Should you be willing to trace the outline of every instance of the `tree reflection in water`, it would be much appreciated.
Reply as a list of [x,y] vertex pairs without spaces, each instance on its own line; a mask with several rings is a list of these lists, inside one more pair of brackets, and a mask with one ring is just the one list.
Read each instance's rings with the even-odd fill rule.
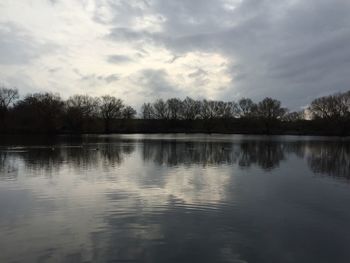
[[[54,172],[56,172],[61,169],[64,165],[74,169],[79,169],[83,167],[86,169],[102,166],[106,168],[119,165],[123,162],[125,155],[129,155],[133,153],[135,149],[134,145],[129,144],[127,145],[118,143],[116,144],[100,144],[71,146],[62,145],[50,146],[31,146],[22,151],[15,151],[4,149],[0,152],[0,174],[4,175],[10,170],[15,170],[19,168],[11,167],[12,163],[10,159],[15,158],[20,159],[24,164],[26,169],[35,170],[38,172],[32,174],[49,176]],[[18,166],[19,162],[13,162]]]
[[211,166],[235,164],[244,169],[255,165],[264,170],[269,171],[279,167],[280,163],[287,160],[292,153],[299,158],[305,158],[311,170],[315,173],[350,179],[350,146],[349,142],[335,141],[287,141],[265,140],[251,140],[230,142],[226,141],[187,141],[165,140],[142,140],[137,143],[130,140],[112,140],[107,137],[94,141],[75,145],[59,144],[55,146],[34,146],[24,147],[24,150],[14,150],[10,147],[3,147],[0,151],[0,171],[2,176],[15,176],[18,163],[10,161],[16,157],[22,160],[27,169],[42,171],[47,175],[54,170],[60,169],[62,165],[68,165],[77,168],[81,167],[90,168],[101,166],[106,168],[120,165],[124,160],[125,156],[133,154],[136,148],[140,146],[140,152],[144,161],[153,162],[159,165],[188,167],[192,165]]
[[143,144],[143,159],[146,161],[153,161],[160,165],[166,165],[170,166],[199,164],[205,166],[223,164],[233,164],[237,158],[236,153],[233,149],[233,145],[230,143],[208,142],[188,142],[166,141],[145,141]]
[[248,168],[255,165],[267,171],[272,170],[278,167],[282,161],[286,160],[290,154],[294,154],[299,158],[306,158],[308,165],[314,173],[326,174],[330,176],[348,178],[350,179],[350,144],[342,142],[322,141],[313,141],[309,142],[301,141],[283,142],[285,141],[256,140],[258,141],[244,141],[240,143],[216,142],[188,142],[166,141],[143,141],[143,159],[146,161],[152,161],[160,165],[166,165],[171,166],[199,164],[205,166],[227,164],[231,165],[236,164],[243,168]]
[[281,161],[285,159],[285,144],[280,142],[266,141],[261,141],[243,142],[238,144],[225,142],[178,142],[174,141],[170,142],[164,141],[151,142],[144,142],[143,147],[143,158],[147,161],[153,161],[160,165],[166,165],[170,166],[183,165],[200,164],[204,166],[227,164],[237,164],[241,167],[249,167],[255,164],[266,170],[277,168]]
[[285,145],[284,143],[269,141],[257,141],[253,142],[245,142],[241,144],[240,151],[239,165],[242,167],[249,167],[253,164],[257,164],[260,167],[266,170],[270,170],[278,167],[280,162],[285,159],[285,151],[284,149]]
[[322,142],[318,143],[312,143],[308,144],[305,148],[306,155],[307,161],[311,169],[315,173],[324,174],[329,176],[350,179],[350,147],[349,143],[337,142]]
[[17,166],[13,160],[9,155],[10,154],[4,151],[0,151],[0,179],[2,178],[8,180],[14,179],[17,178],[18,174],[18,168]]

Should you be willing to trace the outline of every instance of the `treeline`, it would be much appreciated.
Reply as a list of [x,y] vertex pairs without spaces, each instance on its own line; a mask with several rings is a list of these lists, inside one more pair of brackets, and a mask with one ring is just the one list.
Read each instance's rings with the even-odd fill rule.
[[140,132],[206,132],[239,133],[277,134],[317,134],[350,135],[350,91],[314,99],[306,110],[291,112],[286,108],[282,106],[280,101],[268,97],[257,103],[248,98],[243,98],[238,101],[196,100],[188,97],[183,100],[176,98],[171,98],[167,100],[158,99],[152,103],[144,103],[138,115],[134,108],[125,104],[122,100],[112,96],[93,97],[88,95],[75,95],[63,100],[58,94],[48,93],[39,93],[29,94],[20,99],[18,89],[0,87],[0,133],[100,133],[123,132],[127,133]]

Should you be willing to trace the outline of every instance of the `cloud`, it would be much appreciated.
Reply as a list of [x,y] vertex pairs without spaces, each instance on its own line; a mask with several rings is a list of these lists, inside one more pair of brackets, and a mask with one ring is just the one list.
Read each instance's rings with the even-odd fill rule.
[[115,41],[132,42],[144,42],[142,43],[149,42],[155,42],[156,38],[156,35],[149,32],[145,30],[137,30],[128,28],[118,27],[113,27],[107,37],[107,39],[110,39]]
[[53,67],[55,68],[51,68],[47,70],[51,73],[55,73],[63,69],[59,67]]
[[171,58],[171,59],[166,62],[171,64],[172,63],[173,63],[182,57],[183,56],[175,55]]
[[141,91],[139,93],[145,96],[153,98],[167,98],[177,96],[181,93],[179,87],[174,84],[170,79],[168,73],[164,70],[145,69],[138,72],[134,75],[130,77],[131,81],[137,86],[142,87]]
[[110,63],[116,64],[125,63],[131,62],[133,60],[129,57],[124,55],[110,55],[109,57],[108,55],[107,61]]
[[25,29],[18,26],[12,23],[0,23],[0,64],[7,65],[20,65],[27,64],[33,60],[38,58],[44,54],[54,50],[52,45],[38,43]]
[[60,0],[49,0],[47,1],[53,5],[57,4],[59,1]]
[[204,70],[200,68],[197,69],[197,70],[189,74],[188,73],[188,77],[193,78],[203,77],[208,75],[207,71]]
[[99,84],[97,83],[103,82],[109,84],[118,81],[120,78],[118,74],[100,75],[92,74],[89,74],[85,75],[81,75],[80,81],[86,82],[91,86],[95,86]]
[[119,78],[118,74],[112,74],[102,77],[108,84],[119,80]]
[[350,79],[343,69],[350,67],[350,52],[347,46],[350,36],[350,19],[346,12],[350,7],[350,2],[343,0],[330,1],[322,0],[317,2],[311,1],[256,1],[252,0],[234,1],[195,0],[189,1],[149,1],[153,14],[159,14],[165,18],[160,32],[153,32],[131,28],[112,28],[110,35],[114,41],[128,41],[140,43],[151,43],[157,46],[166,48],[179,55],[195,51],[218,52],[229,58],[232,64],[232,68],[239,67],[239,72],[233,71],[232,89],[224,91],[222,98],[232,97],[238,93],[244,96],[249,96],[255,99],[260,99],[264,96],[274,96],[293,107],[306,104],[315,95],[346,89]]
[[[164,96],[171,95],[184,96],[198,93],[198,90],[206,90],[202,94],[210,99],[220,99],[231,100],[244,96],[259,100],[266,96],[274,97],[282,101],[287,107],[295,109],[310,102],[314,97],[349,89],[350,77],[347,71],[350,66],[350,50],[347,44],[350,40],[350,2],[346,0],[271,0],[267,1],[247,0],[176,0],[119,1],[99,0],[86,1],[73,5],[71,1],[61,0],[52,5],[47,0],[45,10],[42,3],[35,4],[37,10],[53,11],[60,15],[60,19],[56,20],[50,16],[37,16],[38,11],[31,9],[28,4],[3,4],[0,8],[0,13],[4,17],[0,22],[0,64],[20,67],[24,65],[28,66],[28,77],[39,78],[33,68],[86,68],[84,72],[91,72],[84,81],[88,81],[97,88],[102,83],[115,82],[121,76],[128,76],[122,82],[124,86],[134,87],[136,94],[150,94]],[[226,59],[224,70],[215,60],[198,59],[195,55],[190,62],[187,55],[194,54],[217,54]],[[54,55],[54,51],[47,45],[47,39],[54,39],[58,46],[65,47],[66,51],[56,56],[56,60],[46,58]],[[71,80],[68,74],[64,76],[64,70],[59,71],[61,79],[67,82]],[[115,72],[115,76],[107,79],[107,72]],[[230,84],[222,83],[222,79],[231,79]],[[19,68],[6,69],[14,74]],[[207,76],[199,70],[207,71]],[[11,24],[3,24],[8,20]]]

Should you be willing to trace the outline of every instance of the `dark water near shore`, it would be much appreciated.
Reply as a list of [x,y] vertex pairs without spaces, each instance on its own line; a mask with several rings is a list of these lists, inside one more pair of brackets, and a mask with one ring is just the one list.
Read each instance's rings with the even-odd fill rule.
[[350,140],[321,137],[210,135],[116,135],[104,136],[42,138],[0,137],[0,262],[260,262],[328,262],[350,262]]

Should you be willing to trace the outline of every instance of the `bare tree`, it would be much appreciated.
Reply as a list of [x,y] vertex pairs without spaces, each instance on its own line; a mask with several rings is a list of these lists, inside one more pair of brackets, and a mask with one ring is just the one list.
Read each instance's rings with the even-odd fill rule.
[[162,99],[158,99],[157,101],[153,103],[154,114],[157,119],[168,119],[169,115],[169,113],[167,105]]
[[0,89],[0,126],[1,124],[0,130],[6,129],[7,123],[7,117],[10,106],[19,98],[18,91],[17,89],[5,88],[7,87],[1,86]]
[[258,111],[259,117],[265,118],[268,119],[280,119],[284,116],[287,111],[286,109],[281,107],[281,102],[277,100],[268,97],[258,103]]
[[73,109],[79,111],[80,114],[84,117],[91,117],[96,116],[97,112],[98,114],[99,99],[88,95],[76,95],[72,96],[66,101],[67,109]]
[[153,119],[154,117],[154,109],[151,103],[144,103],[141,108],[141,115],[142,119],[149,120],[149,119]]
[[127,106],[123,109],[122,114],[123,119],[133,119],[136,115],[137,113],[135,109],[130,106]]
[[292,122],[293,122],[305,119],[305,114],[303,110],[302,111],[298,111],[290,112],[286,113],[283,117],[283,121]]
[[318,119],[338,120],[343,119],[349,117],[350,111],[350,91],[336,94],[322,97],[316,99],[312,101],[308,109],[311,113],[314,119],[320,118]]
[[350,91],[347,91],[347,92],[340,94],[340,98],[341,112],[342,116],[347,117],[345,118],[350,118]]
[[252,117],[256,111],[257,107],[257,106],[251,99],[247,98],[243,98],[239,100],[238,104],[238,108],[241,117]]
[[201,115],[202,119],[214,119],[221,118],[224,116],[225,108],[226,107],[225,102],[221,101],[211,100],[203,100],[201,103]]
[[233,101],[229,102],[222,102],[221,105],[222,109],[221,110],[221,117],[225,119],[229,119],[238,117],[239,115],[239,107],[237,103]]
[[176,120],[181,118],[182,108],[183,110],[182,102],[180,99],[176,98],[170,98],[172,99],[168,99],[166,103],[167,105],[168,110],[170,119]]
[[122,117],[122,111],[124,107],[122,100],[112,96],[107,95],[101,97],[100,107],[100,112],[105,124],[105,132],[110,132],[110,123],[112,119],[117,119]]
[[30,94],[16,104],[14,110],[16,112],[24,126],[28,127],[33,132],[47,132],[52,133],[58,131],[61,127],[63,123],[64,109],[64,103],[59,95],[60,94],[46,93],[33,93],[35,94]]
[[337,101],[335,97],[333,96],[327,96],[325,97],[321,97],[314,100],[311,103],[309,110],[312,114],[312,117],[315,118],[328,119],[332,119],[338,115],[337,110]]
[[267,134],[268,133],[270,133],[271,127],[279,120],[283,118],[287,111],[287,109],[281,107],[281,102],[277,100],[268,97],[258,103],[257,109],[258,117],[262,119],[265,124]]
[[337,133],[346,134],[349,129],[350,111],[350,91],[336,94],[322,97],[316,99],[312,101],[308,109],[313,119],[318,119],[322,121],[326,124],[332,123],[332,126],[339,132]]
[[192,99],[193,98],[186,97],[184,101],[182,103],[182,114],[184,119],[189,120],[193,120],[197,118],[199,116],[200,112],[201,106],[200,102]]
[[88,95],[74,95],[69,98],[66,102],[66,115],[67,123],[68,127],[73,130],[79,132],[88,129],[91,125],[92,121],[98,114],[99,99],[92,97]]
[[13,104],[19,97],[18,90],[16,89],[7,88],[3,86],[1,87],[0,88],[0,109],[8,110],[8,109],[12,103]]
[[206,100],[204,100],[200,102],[200,115],[201,119],[206,120],[211,119],[213,116],[213,112],[212,114],[211,108],[210,101]]

